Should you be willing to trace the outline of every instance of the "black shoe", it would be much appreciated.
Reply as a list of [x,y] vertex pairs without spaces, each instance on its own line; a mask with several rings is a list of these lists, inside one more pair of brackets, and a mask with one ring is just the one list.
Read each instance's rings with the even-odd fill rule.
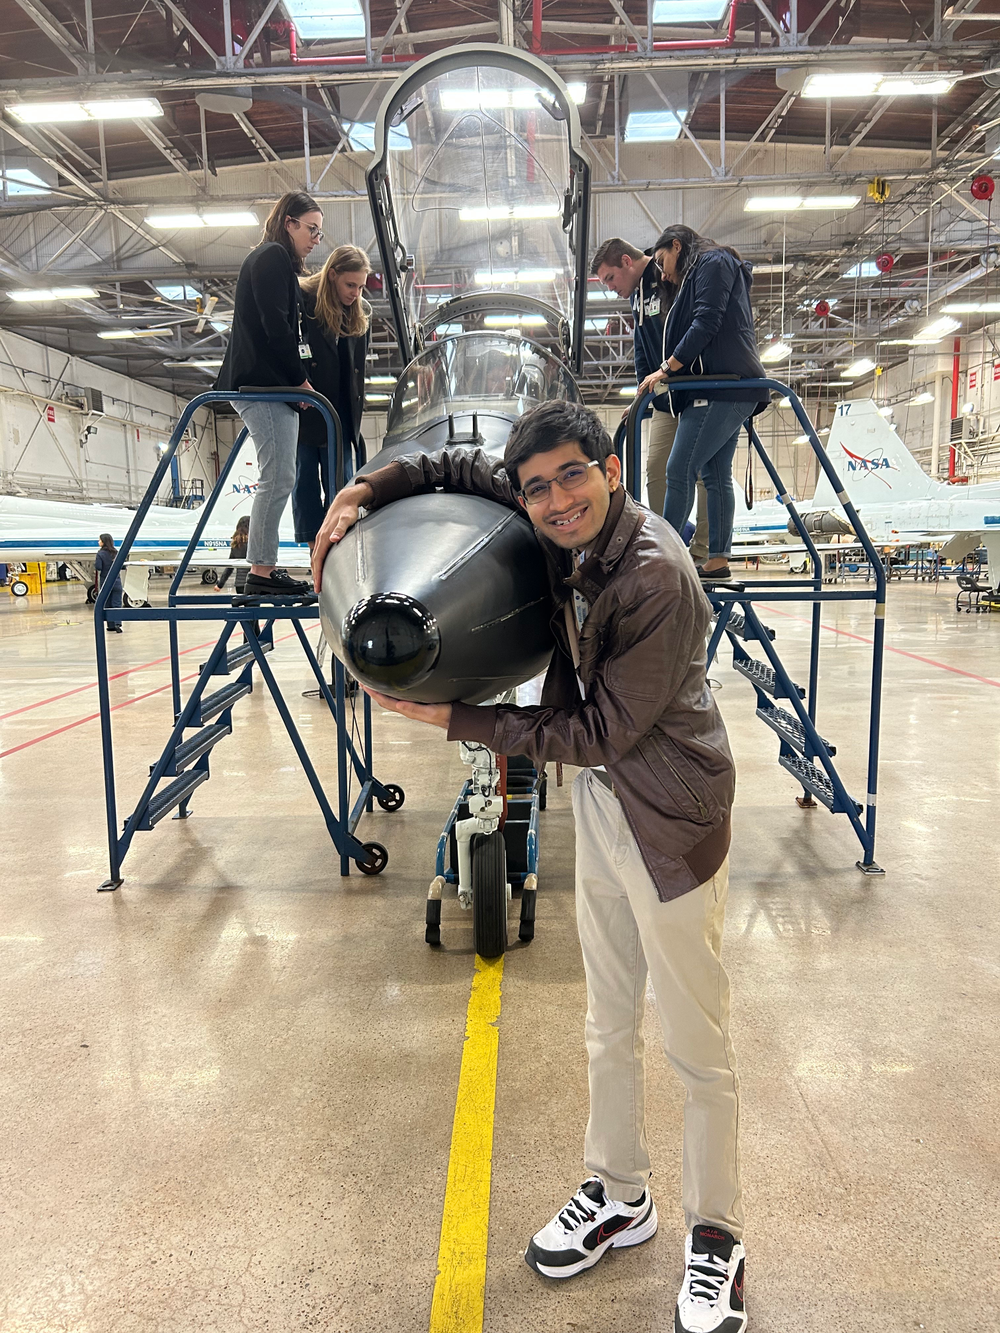
[[308,581],[293,580],[284,569],[275,569],[267,576],[262,576],[249,572],[243,592],[248,595],[257,596],[268,593],[280,595],[297,595],[313,591]]
[[106,632],[111,633],[123,633],[122,625],[106,624]]
[[698,566],[698,574],[700,579],[705,582],[731,581],[732,576],[728,564],[719,569],[708,571],[702,566]]

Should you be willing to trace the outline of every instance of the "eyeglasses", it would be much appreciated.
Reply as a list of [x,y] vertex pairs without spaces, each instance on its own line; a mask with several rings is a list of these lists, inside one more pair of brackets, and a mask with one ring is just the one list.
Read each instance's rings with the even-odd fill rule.
[[[323,239],[324,233],[316,224],[309,224],[307,228],[310,238],[318,242]],[[296,226],[300,227],[303,225],[299,219],[292,219]]]
[[550,481],[534,480],[519,492],[528,505],[540,503],[549,495],[552,486],[557,483],[562,490],[574,490],[582,486],[587,479],[589,469],[599,465],[599,460],[593,460],[586,464],[572,464],[564,469]]

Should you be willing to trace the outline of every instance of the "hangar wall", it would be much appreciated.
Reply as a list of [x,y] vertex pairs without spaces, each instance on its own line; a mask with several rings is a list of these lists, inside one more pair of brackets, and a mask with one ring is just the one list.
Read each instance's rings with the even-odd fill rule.
[[[59,499],[136,503],[144,493],[158,461],[157,443],[167,440],[180,411],[178,398],[79,358],[72,357],[5,330],[0,330],[0,491]],[[181,481],[201,478],[208,486],[215,477],[215,424],[207,413],[198,413],[193,423],[191,443],[180,451]],[[102,391],[104,416],[88,413],[82,401],[85,387]]]

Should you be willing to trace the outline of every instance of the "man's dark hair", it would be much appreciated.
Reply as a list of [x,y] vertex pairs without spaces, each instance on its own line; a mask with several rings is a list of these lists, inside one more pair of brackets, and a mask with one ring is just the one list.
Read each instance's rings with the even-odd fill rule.
[[263,228],[262,241],[276,242],[282,245],[289,254],[295,273],[304,272],[303,262],[294,251],[285,223],[289,219],[297,220],[309,212],[322,211],[314,199],[306,193],[299,191],[294,191],[285,194],[276,202],[266,220]]
[[741,255],[732,247],[702,236],[689,227],[682,224],[674,224],[664,229],[652,247],[654,257],[660,250],[670,248],[675,240],[680,242],[681,249],[679,253],[676,272],[679,286],[691,265],[702,254],[715,250],[723,250],[741,262]]
[[621,266],[623,257],[628,256],[635,262],[644,257],[644,252],[618,236],[607,240],[598,248],[593,257],[590,271],[592,276],[597,276],[599,268],[605,264],[612,268],[617,268]]
[[559,400],[543,403],[529,410],[514,425],[505,448],[504,464],[508,477],[517,488],[521,487],[517,468],[533,455],[551,451],[568,442],[577,442],[587,459],[598,461],[602,472],[606,471],[606,460],[613,448],[610,436],[595,413],[581,404]]

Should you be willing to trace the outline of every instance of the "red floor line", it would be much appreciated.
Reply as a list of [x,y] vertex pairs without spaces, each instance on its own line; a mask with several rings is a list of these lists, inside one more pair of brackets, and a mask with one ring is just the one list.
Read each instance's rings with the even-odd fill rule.
[[[96,687],[98,682],[94,681],[50,697],[0,714],[0,721],[63,699],[73,695]],[[109,681],[118,679],[131,674],[147,669],[151,666],[161,664],[169,660],[169,655],[143,664],[128,668],[109,677]],[[210,640],[181,651],[179,655],[184,655],[201,649],[214,644],[215,640]]]
[[[1000,688],[1000,681],[982,676],[927,657],[894,647],[886,643],[884,651],[912,659],[967,678],[995,687]],[[821,629],[871,645],[874,640],[860,635],[821,623]],[[780,615],[807,624],[811,623],[807,618],[793,615],[768,605],[768,613]]]
[[[101,714],[98,712],[78,719],[70,723],[0,752],[1,759],[98,718]],[[112,712],[153,696],[171,688],[171,682],[162,686],[111,707]],[[193,679],[200,673],[194,672],[182,678],[181,684]],[[279,637],[275,642],[279,643],[295,636],[294,632]],[[206,646],[197,644],[196,648]],[[119,675],[129,674],[124,672]]]

